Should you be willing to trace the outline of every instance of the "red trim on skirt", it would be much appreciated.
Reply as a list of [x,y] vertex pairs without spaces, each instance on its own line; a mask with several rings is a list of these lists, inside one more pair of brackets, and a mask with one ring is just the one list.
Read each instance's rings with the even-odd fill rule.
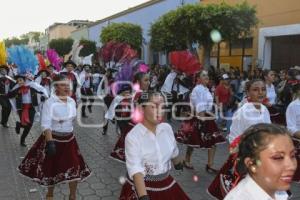
[[[145,181],[146,189],[149,196],[151,200],[188,200],[190,199],[173,178],[172,176],[168,176],[168,177],[161,181]],[[133,182],[131,180],[127,180],[125,184],[123,185],[119,200],[138,200],[138,196],[137,196]]]
[[293,138],[293,140],[296,150],[296,155],[298,166],[298,167],[295,173],[293,180],[294,181],[298,183],[300,183],[300,139]]
[[209,186],[208,189],[208,193],[212,196],[216,198],[216,199],[223,200],[233,187],[237,185],[241,178],[238,174],[234,173],[235,169],[234,168],[234,162],[235,164],[237,154],[231,154],[213,181]]
[[66,136],[59,136],[53,135],[53,138],[56,142],[56,154],[50,157],[45,155],[45,149],[46,143],[45,138],[42,134],[29,151],[21,163],[18,168],[20,174],[38,183],[43,186],[52,186],[61,183],[75,181],[82,181],[89,177],[91,173],[82,156],[75,138],[73,134]]
[[192,147],[199,148],[211,148],[217,144],[223,143],[226,141],[224,137],[220,132],[215,121],[216,120],[207,120],[203,122],[202,122],[198,119],[195,116],[193,119],[185,121],[182,123],[180,128],[176,134],[176,140],[180,143],[182,143]]
[[117,161],[124,163],[126,162],[125,155],[125,139],[128,133],[134,126],[133,124],[128,124],[128,127],[127,125],[126,129],[121,130],[121,134],[116,143],[115,146],[110,155],[111,158]]

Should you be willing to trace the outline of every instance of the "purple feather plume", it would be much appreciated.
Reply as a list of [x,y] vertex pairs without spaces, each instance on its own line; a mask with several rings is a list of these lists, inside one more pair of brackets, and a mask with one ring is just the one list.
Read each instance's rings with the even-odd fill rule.
[[62,60],[54,49],[48,49],[46,53],[48,59],[50,63],[54,66],[55,70],[59,72],[61,70],[61,66]]

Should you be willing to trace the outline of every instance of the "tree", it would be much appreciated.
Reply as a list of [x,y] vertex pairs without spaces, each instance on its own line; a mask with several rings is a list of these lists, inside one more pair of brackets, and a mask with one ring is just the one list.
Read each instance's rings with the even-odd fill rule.
[[49,46],[51,49],[55,49],[60,56],[63,56],[67,54],[71,51],[73,43],[74,42],[73,39],[69,38],[65,39],[66,38],[61,38],[57,39],[53,39],[49,42]]
[[143,37],[142,36],[142,28],[138,25],[133,24],[129,23],[112,23],[103,29],[100,35],[100,41],[104,44],[105,44],[110,41],[123,42],[127,43],[128,44],[133,48],[137,50],[141,49]]
[[8,38],[4,40],[6,47],[11,47],[13,45],[27,45],[29,41],[29,38],[25,38],[21,39],[16,37],[14,37],[10,39]]
[[185,5],[160,17],[151,27],[150,31],[151,39],[150,44],[153,49],[159,51],[164,51],[191,49],[193,44],[197,44],[204,49],[204,67],[210,67],[210,52],[214,43],[211,39],[210,33],[214,30],[220,31],[223,40],[230,41],[236,40],[236,39],[248,37],[251,33],[252,28],[256,26],[258,22],[256,15],[256,9],[245,2],[234,6],[231,6],[225,3],[205,5],[201,4]]
[[83,45],[83,47],[80,52],[80,56],[85,57],[90,55],[91,54],[97,53],[96,52],[96,42],[88,40],[83,39],[81,40],[80,41],[80,45]]

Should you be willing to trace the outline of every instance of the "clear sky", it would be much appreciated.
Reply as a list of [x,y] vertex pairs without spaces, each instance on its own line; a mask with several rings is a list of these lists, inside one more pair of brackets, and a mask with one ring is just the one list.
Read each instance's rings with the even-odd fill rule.
[[46,0],[2,0],[0,12],[0,40],[8,37],[19,36],[30,31],[38,31],[43,32],[49,26],[56,22],[67,22],[74,19],[95,21],[129,8],[150,0]]

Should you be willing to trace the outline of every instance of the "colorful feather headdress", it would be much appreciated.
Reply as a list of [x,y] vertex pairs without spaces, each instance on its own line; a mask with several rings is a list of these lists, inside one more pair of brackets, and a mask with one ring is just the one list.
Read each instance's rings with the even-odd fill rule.
[[5,49],[5,44],[2,40],[2,42],[0,42],[0,65],[6,65],[7,58],[6,47]]
[[187,74],[187,75],[191,75],[201,70],[202,67],[197,58],[189,51],[174,51],[169,54],[170,63],[172,64],[173,69],[174,69]]
[[20,46],[14,46],[12,47],[7,49],[10,60],[17,66],[18,72],[19,75],[34,74],[37,72],[38,62],[38,61],[35,55],[34,54],[33,50],[30,49],[22,45]]
[[46,52],[47,57],[49,61],[54,67],[57,72],[61,71],[61,63],[63,62],[62,58],[60,58],[57,52],[53,49],[48,49]]

